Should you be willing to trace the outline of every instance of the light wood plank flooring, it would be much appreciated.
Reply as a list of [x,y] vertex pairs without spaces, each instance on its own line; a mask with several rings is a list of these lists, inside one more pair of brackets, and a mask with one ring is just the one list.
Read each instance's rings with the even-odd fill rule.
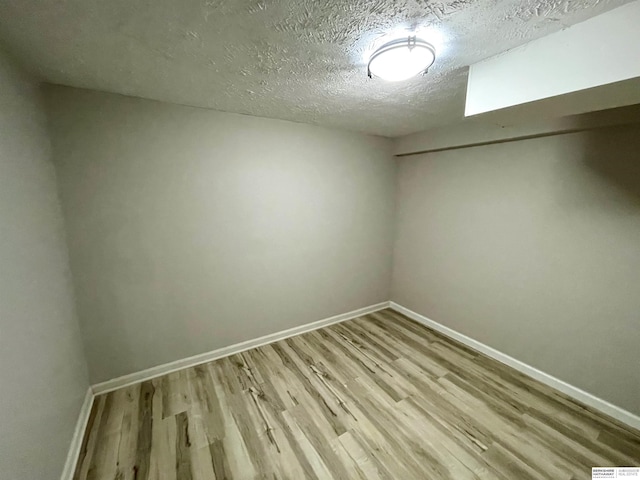
[[640,433],[598,414],[518,372],[465,347],[390,310],[386,310],[102,395],[94,402],[75,478],[100,480],[155,479],[179,480],[264,479],[506,479],[591,479],[591,466],[619,466],[640,465]]

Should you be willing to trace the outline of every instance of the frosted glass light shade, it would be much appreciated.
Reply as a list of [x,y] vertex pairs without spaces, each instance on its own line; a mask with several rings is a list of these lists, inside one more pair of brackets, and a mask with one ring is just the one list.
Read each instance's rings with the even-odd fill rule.
[[386,81],[400,81],[405,80],[426,72],[435,60],[435,50],[432,45],[415,37],[409,37],[406,39],[397,40],[388,43],[382,46],[372,54],[368,66],[368,75],[378,77]]

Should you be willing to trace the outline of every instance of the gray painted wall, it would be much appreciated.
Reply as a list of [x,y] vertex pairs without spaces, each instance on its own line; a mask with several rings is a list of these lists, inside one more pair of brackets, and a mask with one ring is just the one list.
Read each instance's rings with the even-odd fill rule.
[[62,202],[67,222],[71,261],[92,383],[105,380],[384,301],[389,299],[395,187],[395,163],[391,157],[391,142],[386,139],[282,121],[217,112],[71,88],[50,87],[47,95]]
[[0,413],[0,477],[7,480],[56,479],[60,477],[80,409],[88,387],[88,378],[74,306],[62,218],[56,190],[54,168],[50,161],[50,146],[46,128],[46,120],[37,86],[0,53]]
[[639,415],[640,405],[640,213],[640,126],[630,126],[400,158],[399,162],[396,235],[391,299],[398,303],[533,366]]

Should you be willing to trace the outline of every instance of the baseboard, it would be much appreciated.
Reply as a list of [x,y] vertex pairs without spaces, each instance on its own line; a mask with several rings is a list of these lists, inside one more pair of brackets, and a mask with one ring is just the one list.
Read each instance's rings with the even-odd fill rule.
[[86,393],[76,425],[61,477],[61,480],[72,480],[81,449],[85,431],[86,429],[93,403],[94,395],[92,388],[90,386]]
[[120,388],[152,379],[173,372],[205,363],[294,336],[375,312],[389,307],[389,302],[384,302],[369,306],[314,322],[229,346],[147,369],[93,385],[93,391],[95,395],[106,393]]
[[541,382],[584,404],[640,431],[640,417],[561,380],[520,361],[467,336],[391,301],[389,304],[390,308],[473,349],[478,351]]

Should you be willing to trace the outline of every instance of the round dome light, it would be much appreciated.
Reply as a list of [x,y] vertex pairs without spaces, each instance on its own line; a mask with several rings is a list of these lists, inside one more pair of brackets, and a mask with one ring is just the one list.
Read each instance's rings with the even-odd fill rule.
[[400,81],[408,79],[427,72],[428,68],[435,62],[435,50],[433,46],[425,41],[418,39],[414,36],[411,36],[406,39],[392,41],[383,45],[374,52],[370,58],[368,65],[368,77],[375,76],[387,81]]

